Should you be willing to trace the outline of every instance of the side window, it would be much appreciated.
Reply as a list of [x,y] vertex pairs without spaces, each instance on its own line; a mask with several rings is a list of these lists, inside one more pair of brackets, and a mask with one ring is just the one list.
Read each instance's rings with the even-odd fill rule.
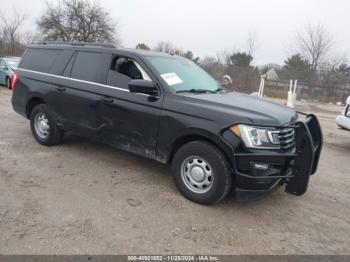
[[3,70],[5,67],[5,63],[3,59],[0,59],[0,70]]
[[75,58],[73,67],[71,71],[71,77],[73,78],[94,82],[99,82],[98,79],[99,71],[101,66],[100,63],[102,57],[102,53],[86,52],[80,51],[82,52],[78,52]]
[[50,71],[54,64],[57,60],[59,56],[62,52],[63,51],[59,49],[37,48],[29,48],[25,53],[24,57],[22,59],[20,66],[21,68],[36,71],[47,73],[50,73]]
[[128,89],[128,84],[130,80],[134,79],[138,79],[151,80],[151,79],[142,67],[135,61],[129,58],[123,57],[114,57],[112,61],[108,76],[107,84],[113,86],[121,88]]

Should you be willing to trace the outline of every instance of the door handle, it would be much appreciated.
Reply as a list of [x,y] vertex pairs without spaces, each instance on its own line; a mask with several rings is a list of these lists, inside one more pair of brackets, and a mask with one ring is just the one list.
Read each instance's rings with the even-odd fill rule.
[[104,97],[100,99],[100,101],[106,103],[110,104],[114,102],[114,99],[113,99],[109,97]]
[[57,89],[56,87],[57,91],[62,92],[66,91],[66,88],[62,87],[57,87]]

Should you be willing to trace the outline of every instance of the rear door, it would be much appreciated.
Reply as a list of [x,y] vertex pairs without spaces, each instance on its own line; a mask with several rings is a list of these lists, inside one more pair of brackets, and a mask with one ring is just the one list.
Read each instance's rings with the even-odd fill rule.
[[162,93],[159,91],[159,96],[152,96],[128,92],[128,84],[131,79],[142,79],[151,80],[151,75],[144,64],[135,57],[133,58],[115,54],[110,56],[109,61],[105,66],[108,73],[106,83],[107,88],[101,88],[99,103],[97,108],[98,120],[101,126],[100,135],[102,142],[106,143],[118,148],[151,158],[156,158],[156,150],[159,121],[162,99]]
[[60,84],[57,86],[55,96],[52,101],[63,125],[66,130],[91,138],[97,138],[97,134],[99,126],[97,121],[96,108],[98,97],[97,93],[101,80],[100,73],[102,60],[104,54],[99,52],[75,51],[71,56],[60,78]]

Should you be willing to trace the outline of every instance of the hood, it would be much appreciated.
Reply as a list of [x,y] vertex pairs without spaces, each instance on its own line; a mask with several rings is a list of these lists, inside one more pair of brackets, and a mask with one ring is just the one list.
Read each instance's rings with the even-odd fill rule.
[[249,95],[236,92],[221,92],[223,93],[207,94],[209,93],[201,94],[190,94],[184,93],[185,100],[198,108],[203,112],[203,116],[208,117],[208,115],[214,118],[228,118],[232,121],[243,123],[252,123],[261,125],[286,124],[293,122],[297,119],[297,115],[296,111],[285,106]]

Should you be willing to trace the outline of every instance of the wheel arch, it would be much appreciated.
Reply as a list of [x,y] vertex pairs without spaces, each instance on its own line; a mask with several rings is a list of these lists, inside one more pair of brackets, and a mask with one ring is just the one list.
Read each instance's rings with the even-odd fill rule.
[[40,104],[46,104],[46,102],[40,97],[36,97],[38,96],[34,97],[33,97],[29,99],[26,105],[26,115],[29,120],[30,116],[30,115],[34,107]]
[[167,163],[171,163],[175,154],[179,148],[180,148],[184,145],[190,142],[197,141],[205,141],[215,146],[224,154],[231,166],[232,167],[233,166],[232,157],[233,149],[226,143],[222,140],[221,142],[219,139],[213,139],[211,135],[210,135],[205,132],[200,132],[202,133],[185,134],[181,136],[178,137],[171,145],[167,160]]

